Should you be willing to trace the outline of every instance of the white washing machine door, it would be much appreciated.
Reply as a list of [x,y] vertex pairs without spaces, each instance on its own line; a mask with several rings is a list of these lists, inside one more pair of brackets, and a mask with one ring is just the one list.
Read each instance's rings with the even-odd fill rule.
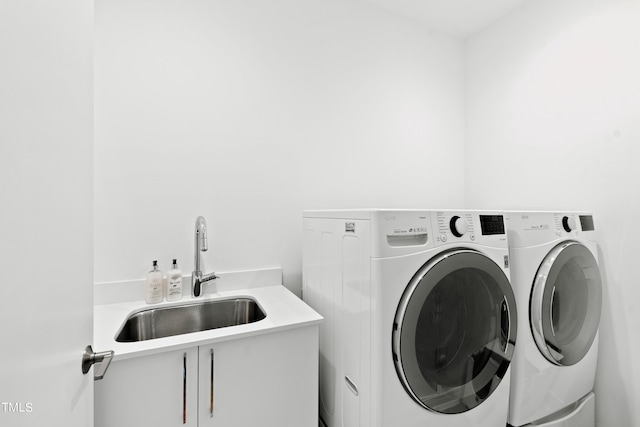
[[602,304],[602,288],[601,277],[597,262],[589,249],[576,241],[567,241],[553,248],[545,258],[538,269],[533,285],[530,303],[530,317],[531,329],[539,350],[553,364],[569,366],[578,363],[589,351],[598,331]]
[[500,383],[506,372],[512,356],[516,339],[517,321],[515,299],[508,279],[501,268],[487,256],[469,249],[459,249],[440,254],[422,266],[409,283],[401,299],[396,315],[393,330],[393,355],[397,373],[407,393],[420,405],[429,410],[441,413],[452,414],[468,411],[485,401]]

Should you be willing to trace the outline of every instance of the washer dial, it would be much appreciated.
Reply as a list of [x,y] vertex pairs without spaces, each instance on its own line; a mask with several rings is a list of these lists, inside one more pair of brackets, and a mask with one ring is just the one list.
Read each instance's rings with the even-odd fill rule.
[[468,231],[468,226],[466,220],[458,216],[453,216],[450,221],[450,229],[453,235],[457,237],[461,237]]

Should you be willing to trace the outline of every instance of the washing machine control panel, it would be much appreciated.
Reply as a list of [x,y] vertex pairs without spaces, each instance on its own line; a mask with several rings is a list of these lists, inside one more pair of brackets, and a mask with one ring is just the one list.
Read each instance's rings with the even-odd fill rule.
[[476,231],[472,213],[462,212],[437,212],[435,216],[435,224],[437,228],[437,234],[436,239],[438,242],[445,243],[455,241],[474,241],[476,238]]
[[436,212],[435,217],[435,225],[437,229],[436,242],[445,243],[455,240],[475,240],[475,231],[473,221],[473,214],[464,212],[454,213],[456,212],[446,212]]
[[484,243],[492,245],[499,241],[498,246],[501,246],[506,240],[506,231],[504,217],[502,213],[470,211],[438,211],[432,218],[432,222],[435,228],[434,235],[436,243],[443,244],[470,242],[480,243]]
[[[458,210],[399,210],[381,209],[372,211],[371,220],[371,230],[376,230],[375,234],[371,234],[372,246],[372,253],[374,257],[385,257],[413,253],[419,248],[446,247],[450,246],[457,247],[467,244],[474,244],[494,248],[507,248],[507,241],[505,216],[503,212],[493,211]],[[357,233],[364,228],[350,220],[345,222],[343,226],[346,233]]]

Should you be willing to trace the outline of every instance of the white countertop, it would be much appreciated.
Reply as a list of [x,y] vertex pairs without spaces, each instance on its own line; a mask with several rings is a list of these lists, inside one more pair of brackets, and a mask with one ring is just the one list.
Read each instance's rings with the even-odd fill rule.
[[[120,360],[228,340],[248,337],[254,335],[319,324],[323,319],[322,317],[285,287],[281,285],[271,285],[238,289],[220,290],[213,294],[206,294],[199,298],[184,297],[178,302],[166,302],[150,305],[141,300],[94,305],[94,351],[114,350],[113,360]],[[263,319],[253,323],[136,342],[120,343],[115,340],[116,335],[128,316],[141,309],[178,305],[195,301],[204,301],[233,298],[235,297],[247,297],[255,299],[267,316]]]

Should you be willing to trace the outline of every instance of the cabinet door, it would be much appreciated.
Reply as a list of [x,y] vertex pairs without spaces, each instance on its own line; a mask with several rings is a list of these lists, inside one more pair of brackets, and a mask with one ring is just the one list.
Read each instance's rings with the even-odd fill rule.
[[317,427],[318,423],[318,326],[313,326],[262,335],[200,347],[199,364],[199,427],[231,427],[256,425],[270,427]]
[[131,359],[113,361],[104,379],[95,382],[95,427],[149,426],[164,427],[197,426],[197,409],[198,353],[196,347],[189,349],[169,352]]

